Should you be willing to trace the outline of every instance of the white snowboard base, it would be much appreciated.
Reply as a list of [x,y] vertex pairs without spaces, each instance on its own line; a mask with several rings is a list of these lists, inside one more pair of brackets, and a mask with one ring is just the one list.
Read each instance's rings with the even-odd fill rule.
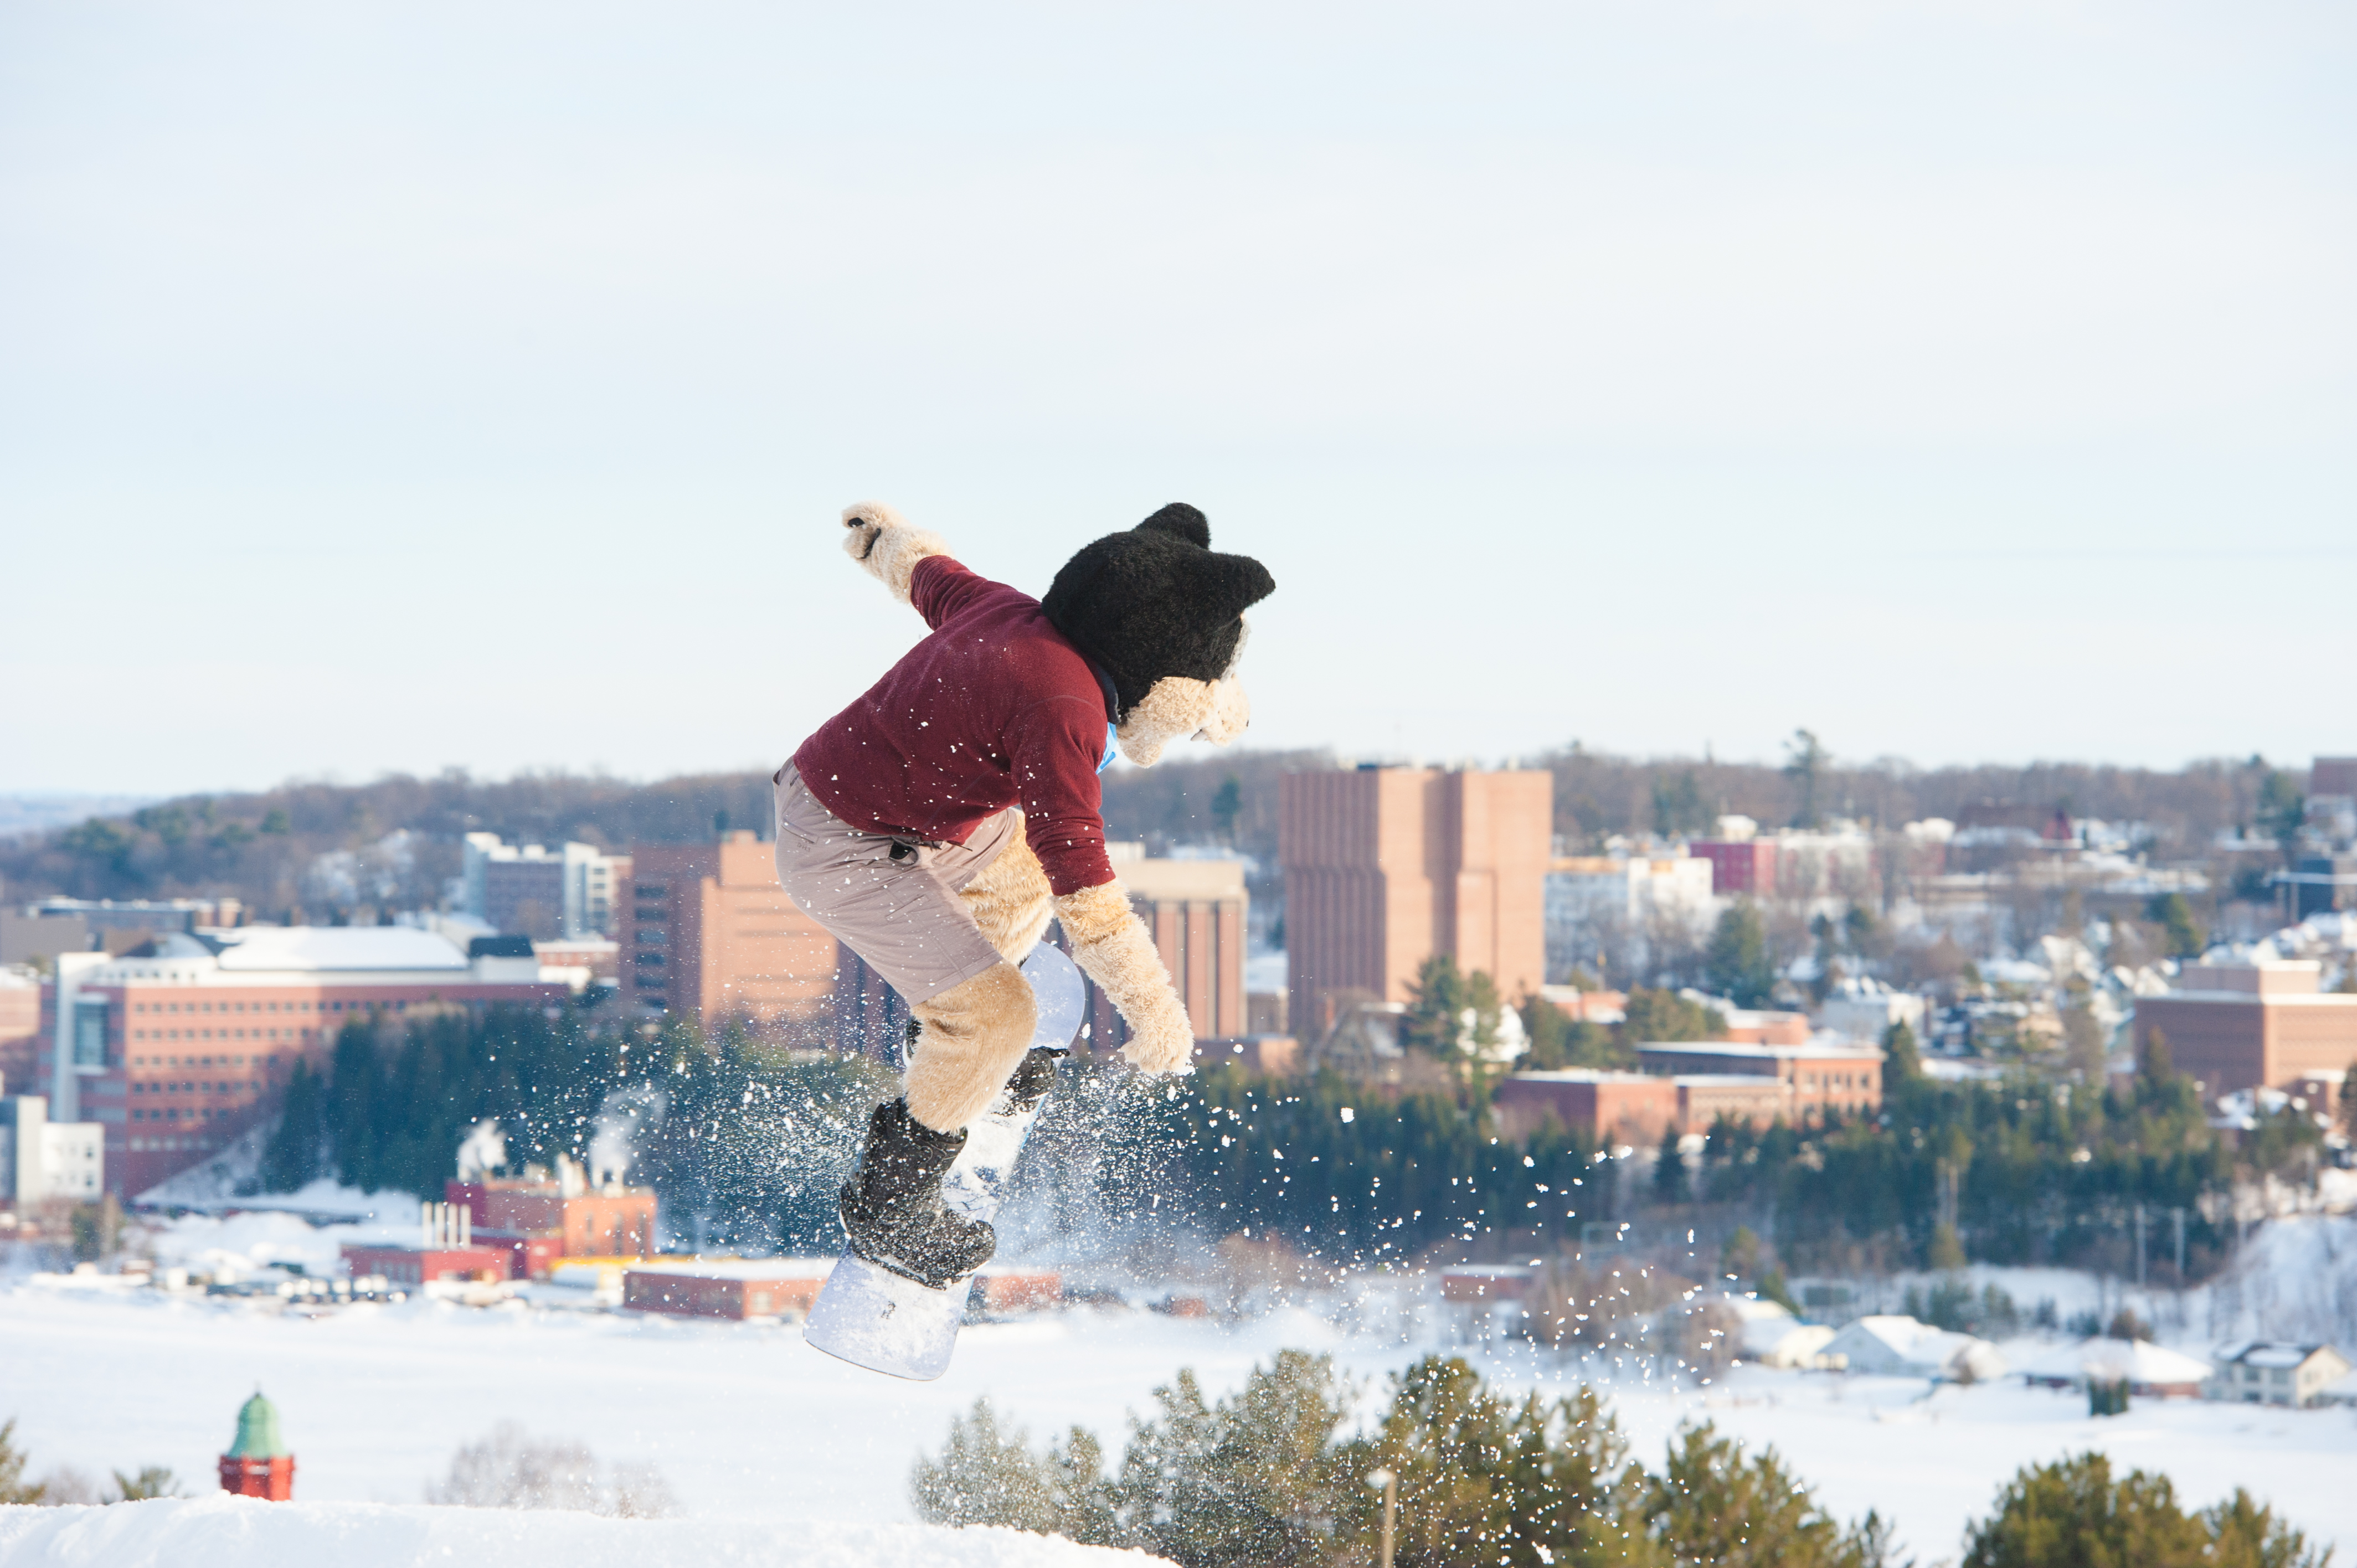
[[942,1377],[950,1364],[971,1287],[971,1277],[960,1279],[945,1289],[935,1290],[845,1251],[813,1305],[804,1326],[804,1339],[815,1348],[867,1369],[916,1380],[929,1380]]
[[[966,1274],[938,1291],[861,1258],[845,1249],[813,1304],[804,1326],[803,1339],[816,1348],[863,1368],[919,1381],[938,1379],[948,1368],[974,1278]],[[987,1112],[969,1126],[967,1144],[942,1183],[944,1204],[971,1219],[987,1222],[995,1217],[1046,1094],[1020,1112],[1004,1091]],[[1042,944],[1021,966],[1039,1001],[1039,1024],[1032,1046],[1060,1051],[1069,1046],[1080,1024],[1085,996],[1079,972],[1060,950]]]

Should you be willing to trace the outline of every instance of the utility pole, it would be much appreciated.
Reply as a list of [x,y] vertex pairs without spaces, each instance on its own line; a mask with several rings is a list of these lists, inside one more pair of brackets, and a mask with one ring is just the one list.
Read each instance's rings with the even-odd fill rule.
[[2175,1262],[2179,1289],[2183,1287],[2185,1270],[2185,1209],[2180,1206],[2172,1208],[2175,1236]]
[[1369,1473],[1366,1479],[1369,1486],[1380,1486],[1383,1492],[1383,1507],[1380,1540],[1379,1568],[1393,1568],[1397,1477],[1394,1472],[1387,1468],[1379,1468]]
[[2140,1201],[2135,1206],[2134,1212],[2136,1277],[2140,1291],[2147,1285],[2146,1208]]

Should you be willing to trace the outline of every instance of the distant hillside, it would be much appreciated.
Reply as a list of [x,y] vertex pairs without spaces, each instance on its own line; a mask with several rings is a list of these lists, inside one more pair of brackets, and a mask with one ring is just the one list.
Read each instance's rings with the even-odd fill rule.
[[[358,786],[296,782],[267,791],[187,797],[0,840],[0,895],[12,904],[54,894],[100,897],[237,895],[263,919],[297,911],[313,920],[433,903],[457,868],[460,835],[487,830],[515,843],[585,842],[607,848],[701,841],[723,827],[770,832],[770,780],[759,772],[695,775],[641,784],[594,775],[531,774],[492,782],[453,772],[426,779],[397,775]],[[1835,758],[1820,761],[1813,788],[1817,811],[1894,825],[1920,818],[2014,811],[2145,821],[2158,830],[2161,854],[2195,856],[2220,830],[2252,822],[2269,768],[2263,760],[2200,762],[2173,772],[2064,763],[1915,770],[1893,762],[1848,767]],[[1573,747],[1537,759],[1555,774],[1555,831],[1578,843],[1615,832],[1701,828],[1724,811],[1780,827],[1802,814],[1803,779],[1775,766],[1676,758],[1637,761]],[[1141,770],[1119,767],[1105,777],[1106,816],[1113,837],[1145,840],[1155,853],[1175,845],[1228,843],[1258,861],[1255,893],[1275,893],[1278,777],[1338,765],[1329,753],[1237,749]]]

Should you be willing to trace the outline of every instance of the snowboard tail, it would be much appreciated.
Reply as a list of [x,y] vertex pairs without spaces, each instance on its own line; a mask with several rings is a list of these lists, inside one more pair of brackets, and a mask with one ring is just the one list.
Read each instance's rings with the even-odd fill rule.
[[[863,1368],[916,1380],[936,1380],[949,1366],[974,1276],[970,1273],[937,1289],[845,1250],[813,1304],[804,1326],[804,1339],[814,1348]],[[996,1214],[1052,1083],[1054,1068],[1077,1031],[1086,998],[1079,972],[1061,951],[1042,944],[1021,967],[1038,1000],[1039,1018],[1030,1054],[986,1112],[969,1126],[966,1144],[942,1182],[943,1202],[969,1219],[989,1222]]]

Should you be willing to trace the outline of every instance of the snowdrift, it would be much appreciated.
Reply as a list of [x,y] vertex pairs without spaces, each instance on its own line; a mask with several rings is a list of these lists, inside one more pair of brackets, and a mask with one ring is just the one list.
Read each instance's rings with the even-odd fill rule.
[[622,1520],[574,1513],[353,1503],[275,1503],[219,1495],[99,1507],[0,1508],[0,1568],[89,1564],[114,1568],[178,1568],[195,1563],[238,1563],[242,1568],[405,1568],[426,1563],[497,1563],[503,1568],[712,1568],[738,1563],[780,1568],[856,1568],[918,1563],[957,1568],[1144,1568],[1166,1560],[1000,1529],[950,1530],[919,1525],[798,1525],[722,1520]]

